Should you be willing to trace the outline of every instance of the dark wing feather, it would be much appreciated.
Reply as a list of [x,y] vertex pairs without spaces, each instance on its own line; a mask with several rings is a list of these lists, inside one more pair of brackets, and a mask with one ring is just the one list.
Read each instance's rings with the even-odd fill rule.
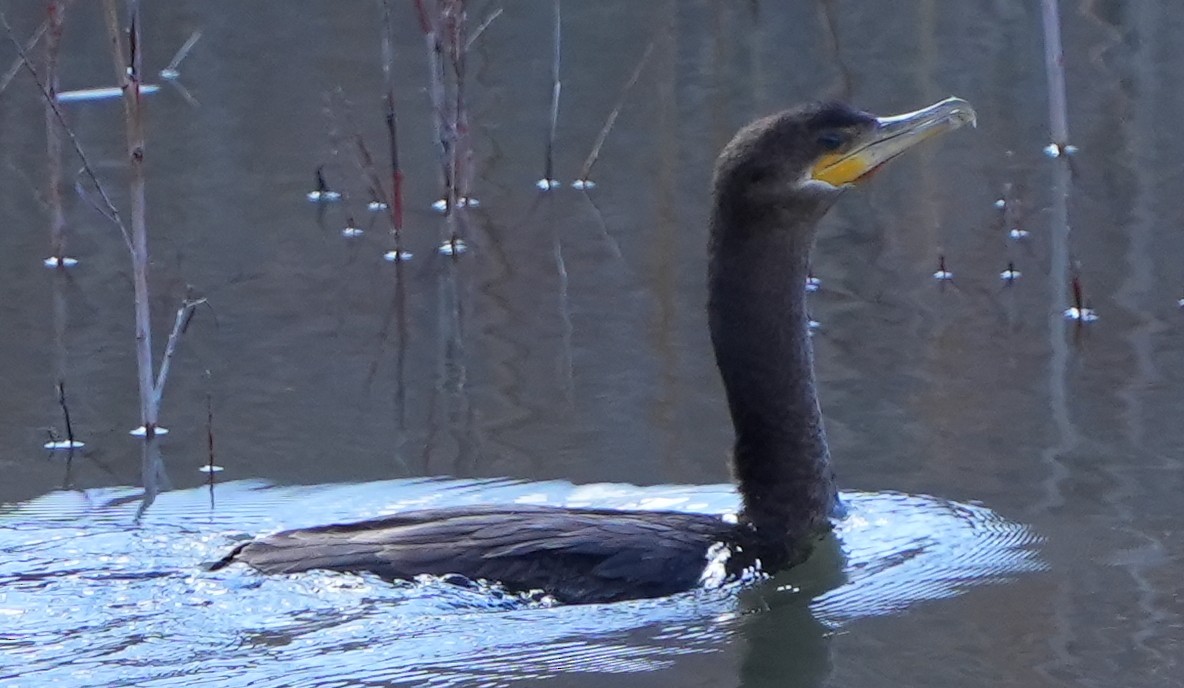
[[390,579],[408,579],[420,574],[459,574],[474,580],[496,581],[513,590],[542,590],[565,602],[593,602],[667,595],[693,587],[698,581],[712,543],[729,540],[736,527],[716,517],[698,514],[515,506],[425,510],[354,523],[286,531],[251,541],[239,547],[215,567],[240,560],[266,573],[292,573],[314,569],[375,573]]

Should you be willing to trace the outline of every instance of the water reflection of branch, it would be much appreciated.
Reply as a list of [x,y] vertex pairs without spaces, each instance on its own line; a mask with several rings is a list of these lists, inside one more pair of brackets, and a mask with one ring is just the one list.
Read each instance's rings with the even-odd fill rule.
[[594,218],[600,231],[601,236],[614,258],[621,258],[623,255],[618,241],[610,234],[608,226],[602,212],[590,194],[584,189],[581,194],[592,209]]
[[853,80],[852,71],[843,56],[839,35],[833,12],[833,0],[819,0],[818,7],[825,30],[825,34],[828,40],[826,46],[828,62],[836,66],[839,71],[838,82],[837,93],[828,93],[827,96],[839,100],[849,100],[853,90]]
[[135,518],[135,522],[140,522],[147,510],[151,507],[159,493],[170,488],[160,448],[160,436],[155,434],[149,434],[142,444],[142,455],[141,478],[144,491]]
[[1049,373],[1049,404],[1058,437],[1058,443],[1042,451],[1042,460],[1048,472],[1043,483],[1045,494],[1040,507],[1045,512],[1065,503],[1062,486],[1070,474],[1061,458],[1079,444],[1080,434],[1072,418],[1068,403],[1069,349],[1064,326],[1064,308],[1069,298],[1068,289],[1071,266],[1069,246],[1070,227],[1068,210],[1071,184],[1070,167],[1061,160],[1054,165],[1053,176],[1052,221],[1050,229],[1051,258],[1050,262],[1051,288],[1048,318],[1048,330],[1050,350]]
[[[406,307],[406,295],[403,270],[396,268],[395,291],[393,302],[395,318],[397,325],[395,381],[394,385],[396,422],[395,460],[404,471],[408,468],[404,454],[407,441],[407,408],[406,360],[408,345]],[[397,263],[402,266],[402,260]]]
[[[468,370],[465,343],[465,310],[460,296],[458,262],[453,255],[443,260],[445,268],[440,272],[438,311],[440,349],[437,354],[438,368],[428,418],[428,440],[425,444],[423,459],[424,470],[429,470],[431,457],[438,449],[435,438],[444,427],[456,443],[455,464],[446,471],[452,473],[464,472],[461,464],[469,456],[482,454],[482,443],[475,426],[475,415],[467,386]],[[437,409],[442,400],[446,413],[443,419],[437,419]],[[474,466],[477,462],[475,458],[468,463]]]
[[206,385],[206,408],[207,412],[206,427],[207,453],[207,462],[206,469],[210,511],[213,512],[215,505],[215,493],[216,475],[219,469],[216,462],[213,405],[213,397],[211,385],[212,373],[208,369],[203,372]]
[[[1120,120],[1131,155],[1121,157],[1126,171],[1135,182],[1126,233],[1125,275],[1113,298],[1139,319],[1125,334],[1134,370],[1115,393],[1123,408],[1119,415],[1133,456],[1139,457],[1143,466],[1151,463],[1159,454],[1145,444],[1159,433],[1146,431],[1145,419],[1149,412],[1147,393],[1165,378],[1156,361],[1155,337],[1170,327],[1146,309],[1147,300],[1158,296],[1155,283],[1156,191],[1165,187],[1154,159],[1155,141],[1147,138],[1159,116],[1156,95],[1175,87],[1163,85],[1158,57],[1162,48],[1155,28],[1163,21],[1161,9],[1146,3],[1130,9],[1130,15],[1112,17],[1095,3],[1086,3],[1082,9],[1110,38],[1091,51],[1095,56],[1126,45],[1127,34],[1149,37],[1130,43],[1132,72],[1109,70],[1114,102],[1120,109]],[[1175,591],[1158,585],[1157,570],[1170,554],[1164,540],[1170,534],[1143,524],[1146,489],[1138,472],[1125,462],[1104,461],[1101,465],[1112,487],[1104,493],[1105,503],[1113,509],[1128,544],[1118,564],[1130,577],[1139,614],[1131,616],[1138,629],[1130,635],[1133,647],[1150,658],[1152,667],[1168,665],[1173,658],[1156,646],[1177,618],[1170,610]],[[1146,467],[1168,468],[1162,459]]]
[[562,249],[561,228],[558,223],[551,222],[553,237],[553,249],[558,287],[557,309],[562,326],[559,372],[562,386],[569,404],[574,403],[574,381],[572,344],[573,328],[568,290],[568,275]]
[[406,406],[406,389],[405,366],[408,344],[407,329],[405,275],[406,263],[402,260],[396,260],[394,264],[395,274],[391,299],[377,336],[378,348],[371,362],[366,378],[367,389],[373,386],[386,344],[390,338],[393,328],[395,339],[394,403],[395,421],[395,461],[404,473],[409,469],[404,455],[407,441]]
[[[1050,353],[1048,365],[1048,393],[1050,410],[1058,441],[1045,447],[1039,455],[1046,474],[1041,482],[1044,495],[1033,507],[1037,512],[1046,514],[1066,504],[1064,488],[1072,473],[1064,460],[1080,441],[1080,433],[1073,420],[1068,401],[1069,345],[1066,339],[1064,309],[1068,299],[1069,273],[1071,265],[1069,246],[1069,203],[1071,184],[1071,170],[1065,158],[1054,161],[1052,197],[1052,219],[1050,225],[1050,281],[1052,286],[1049,299],[1047,322]],[[1069,585],[1063,583],[1055,592],[1051,606],[1055,631],[1046,639],[1053,657],[1066,658],[1076,640],[1075,625],[1065,616],[1072,608]],[[1037,667],[1042,674],[1051,677],[1053,667],[1064,658]]]

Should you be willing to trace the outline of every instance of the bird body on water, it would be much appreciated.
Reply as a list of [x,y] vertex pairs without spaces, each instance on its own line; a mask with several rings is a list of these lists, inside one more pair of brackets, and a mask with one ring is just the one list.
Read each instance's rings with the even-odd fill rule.
[[375,573],[389,579],[407,579],[424,574],[490,581],[516,591],[539,590],[569,604],[667,596],[699,585],[710,559],[718,560],[731,577],[753,568],[772,573],[802,562],[829,527],[837,496],[816,388],[804,290],[817,222],[845,189],[919,141],[974,121],[974,112],[966,102],[951,98],[917,112],[882,119],[840,104],[816,104],[793,109],[757,121],[740,130],[718,157],[713,183],[708,272],[708,316],[710,332],[735,431],[733,467],[743,505],[734,521],[706,514],[514,505],[463,507],[416,511],[351,523],[285,531],[241,544],[212,568],[242,561],[266,573],[293,573],[316,569]]

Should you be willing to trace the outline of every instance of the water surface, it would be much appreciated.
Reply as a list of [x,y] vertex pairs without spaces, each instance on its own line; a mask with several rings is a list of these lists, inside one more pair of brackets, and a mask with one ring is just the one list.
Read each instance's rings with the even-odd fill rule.
[[[384,150],[377,12],[373,2],[218,2],[146,3],[146,66],[159,70],[195,28],[204,36],[179,71],[191,100],[169,84],[148,98],[148,160],[154,330],[158,351],[187,290],[210,299],[186,335],[164,399],[164,468],[171,488],[135,524],[141,472],[132,348],[130,267],[116,231],[68,189],[69,253],[81,261],[64,279],[40,266],[47,253],[43,112],[27,75],[0,94],[0,462],[0,615],[0,665],[16,685],[259,681],[500,684],[538,672],[557,685],[602,685],[606,679],[636,685],[1164,686],[1184,665],[1181,498],[1184,245],[1180,181],[1184,6],[1119,0],[1062,2],[1074,169],[1041,154],[1049,136],[1038,7],[1024,1],[855,3],[564,2],[563,82],[555,165],[562,181],[572,180],[647,44],[655,48],[602,151],[592,191],[539,194],[550,93],[550,3],[509,2],[471,50],[469,94],[476,167],[468,253],[456,261],[433,254],[441,233],[422,40],[409,7],[398,6],[396,48],[411,260],[400,273],[379,257],[389,246],[345,137],[360,132],[376,153]],[[595,503],[626,505],[669,498],[714,512],[735,508],[729,492],[726,484],[729,429],[703,318],[706,191],[713,155],[740,124],[794,102],[837,94],[876,113],[906,111],[953,94],[976,104],[980,124],[899,160],[837,206],[824,222],[814,268],[823,288],[811,300],[823,400],[840,480],[867,512],[895,515],[878,531],[843,526],[846,564],[822,566],[813,584],[789,582],[596,609],[553,608],[440,586],[406,589],[338,575],[264,580],[239,570],[210,576],[199,569],[241,534],[414,506],[417,499],[576,502],[580,484],[642,485],[591,493]],[[97,7],[75,2],[67,18],[61,88],[109,86],[113,72]],[[123,202],[121,105],[109,101],[68,104],[73,127],[118,202]],[[64,431],[54,385],[63,368],[75,432],[88,446],[68,460],[40,449],[50,430]],[[1081,328],[1063,319],[1073,267],[1101,320]],[[319,209],[304,199],[319,164],[347,201]],[[43,18],[38,3],[9,3],[8,18],[23,37]],[[213,408],[217,477],[212,510],[206,483],[207,409]],[[429,476],[526,482],[415,483]],[[351,239],[340,235],[350,216],[370,231]],[[1011,262],[1023,275],[1009,287],[998,276]],[[932,279],[942,255],[954,281]],[[1005,193],[1013,205],[1005,218],[993,204]],[[496,5],[471,3],[473,17],[485,17]]]

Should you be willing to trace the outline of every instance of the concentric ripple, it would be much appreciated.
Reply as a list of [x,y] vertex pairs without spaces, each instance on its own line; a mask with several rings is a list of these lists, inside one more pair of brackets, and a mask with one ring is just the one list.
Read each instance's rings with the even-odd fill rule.
[[[0,507],[0,681],[6,685],[161,686],[200,684],[235,686],[398,684],[429,685],[503,685],[565,673],[629,673],[659,670],[690,656],[726,651],[745,635],[744,619],[754,607],[736,585],[700,590],[664,599],[594,606],[555,606],[544,597],[524,597],[477,585],[454,585],[434,579],[393,585],[369,576],[327,573],[265,578],[239,566],[210,574],[201,565],[217,558],[241,535],[426,507],[486,503],[531,503],[728,513],[738,504],[731,486],[573,485],[561,482],[404,480],[362,484],[280,488],[257,482],[226,483],[216,487],[212,509],[207,489],[163,493],[137,525],[137,490],[127,488],[52,493],[28,502]],[[953,596],[974,585],[1002,581],[1040,568],[1034,533],[982,507],[895,493],[845,493],[850,515],[837,529],[837,548],[798,570],[755,586],[763,604],[801,606],[805,634],[821,639],[827,628],[869,615],[901,612],[911,604]]]

